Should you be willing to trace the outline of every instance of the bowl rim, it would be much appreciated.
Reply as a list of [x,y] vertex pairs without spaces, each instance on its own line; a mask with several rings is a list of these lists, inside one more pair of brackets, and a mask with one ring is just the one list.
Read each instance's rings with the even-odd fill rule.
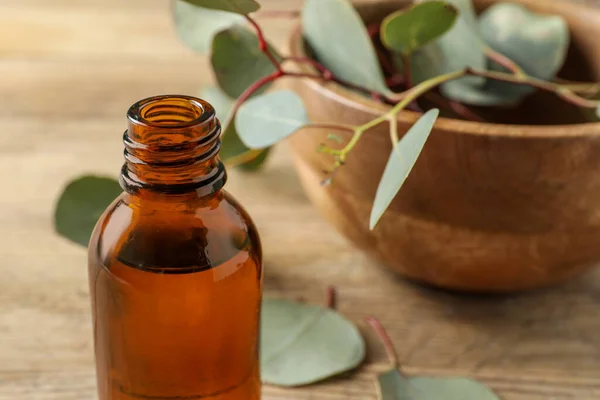
[[[550,125],[515,125],[461,120],[444,117],[439,117],[436,122],[436,128],[457,133],[471,135],[497,136],[531,138],[566,138],[588,136],[600,136],[600,122],[591,122],[574,124]],[[362,111],[376,117],[390,110],[392,106],[380,103],[350,90],[335,82],[326,82],[304,79],[303,83],[322,96],[327,97],[347,107]],[[308,57],[304,49],[304,43],[301,22],[297,22],[289,36],[289,49],[293,57]],[[413,124],[423,114],[410,110],[404,110],[398,114],[398,121],[407,124]],[[297,66],[302,72],[313,73],[319,72],[312,66],[303,64]]]

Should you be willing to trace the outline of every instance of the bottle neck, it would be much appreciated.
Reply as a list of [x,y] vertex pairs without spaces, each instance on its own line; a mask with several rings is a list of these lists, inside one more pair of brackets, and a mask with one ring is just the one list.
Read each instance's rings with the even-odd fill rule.
[[158,96],[143,100],[133,105],[128,112],[128,128],[123,135],[125,162],[121,172],[120,182],[125,191],[134,195],[146,194],[151,195],[179,195],[190,194],[203,197],[208,196],[220,190],[226,182],[226,171],[218,155],[221,145],[220,137],[221,127],[213,108],[209,103],[190,96]]

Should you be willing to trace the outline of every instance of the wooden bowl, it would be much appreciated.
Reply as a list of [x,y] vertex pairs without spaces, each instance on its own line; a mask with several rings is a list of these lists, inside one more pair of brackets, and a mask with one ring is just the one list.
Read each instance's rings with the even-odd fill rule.
[[[423,152],[405,184],[374,231],[368,229],[369,216],[376,189],[391,149],[387,125],[381,125],[365,134],[329,187],[320,186],[324,171],[331,165],[332,159],[316,152],[318,144],[326,142],[327,130],[312,130],[295,134],[290,141],[296,167],[306,194],[327,219],[356,246],[405,277],[452,290],[484,292],[506,292],[540,287],[565,280],[600,261],[600,123],[545,125],[528,125],[518,122],[534,118],[542,124],[569,122],[572,115],[581,112],[549,96],[535,95],[518,109],[503,114],[512,124],[481,123],[443,118],[439,119]],[[570,24],[573,43],[561,77],[600,79],[600,22],[600,12],[585,6],[558,1],[517,0],[537,12],[563,15]],[[298,79],[289,81],[292,88],[302,96],[312,121],[360,125],[385,112],[388,107],[336,85]],[[392,2],[361,4],[359,11],[367,21],[378,20],[404,3]],[[306,56],[300,26],[291,37],[291,51],[294,56]],[[404,112],[398,117],[400,132],[405,132],[420,115],[413,112]],[[492,4],[495,0],[480,0],[475,2],[480,10]]]

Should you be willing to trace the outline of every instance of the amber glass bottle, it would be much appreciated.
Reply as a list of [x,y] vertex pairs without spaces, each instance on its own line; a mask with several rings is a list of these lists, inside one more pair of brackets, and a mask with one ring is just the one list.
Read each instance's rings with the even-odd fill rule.
[[132,106],[128,113],[128,128],[124,135],[125,160],[120,179],[124,192],[106,211],[97,224],[89,245],[89,271],[99,395],[99,400],[136,399],[173,399],[252,400],[260,398],[258,343],[262,274],[260,243],[256,230],[247,213],[222,187],[226,180],[225,170],[218,156],[220,145],[220,124],[211,105],[196,98],[184,96],[160,96],[143,100]]

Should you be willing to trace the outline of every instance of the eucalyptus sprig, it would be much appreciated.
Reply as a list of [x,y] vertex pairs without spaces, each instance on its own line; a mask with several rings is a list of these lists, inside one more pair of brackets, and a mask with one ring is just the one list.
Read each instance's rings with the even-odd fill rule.
[[[568,26],[560,16],[539,16],[516,4],[497,3],[477,18],[471,0],[421,0],[409,7],[390,14],[377,26],[367,28],[349,0],[307,0],[301,14],[304,37],[315,54],[314,58],[285,57],[280,55],[267,41],[260,25],[254,16],[261,13],[259,2],[252,0],[175,0],[174,13],[178,32],[186,43],[198,50],[200,43],[210,42],[211,63],[220,87],[202,93],[206,99],[221,106],[220,117],[224,120],[223,155],[226,162],[251,168],[259,167],[266,157],[271,146],[301,129],[324,128],[331,130],[329,143],[321,145],[316,151],[333,156],[333,163],[324,182],[329,184],[337,170],[342,167],[365,133],[384,122],[388,124],[393,149],[379,185],[371,214],[370,225],[372,230],[399,190],[417,159],[438,116],[436,108],[426,112],[407,133],[398,132],[397,115],[408,108],[419,109],[416,102],[423,97],[467,119],[482,120],[464,104],[495,106],[515,104],[536,89],[551,92],[566,102],[599,112],[600,101],[589,97],[599,92],[600,83],[566,82],[554,78],[566,58],[569,41]],[[336,83],[390,105],[389,111],[359,126],[331,124],[327,121],[310,121],[301,99],[292,91],[264,92],[273,82],[283,79],[307,79]],[[376,34],[394,64],[386,68],[396,74],[385,77],[379,60],[385,59],[378,53],[373,38]],[[340,147],[340,138],[335,131],[351,132],[351,138]],[[313,72],[298,72],[291,64],[312,66]],[[443,97],[433,92],[438,86]],[[394,82],[394,90],[387,85]]]

